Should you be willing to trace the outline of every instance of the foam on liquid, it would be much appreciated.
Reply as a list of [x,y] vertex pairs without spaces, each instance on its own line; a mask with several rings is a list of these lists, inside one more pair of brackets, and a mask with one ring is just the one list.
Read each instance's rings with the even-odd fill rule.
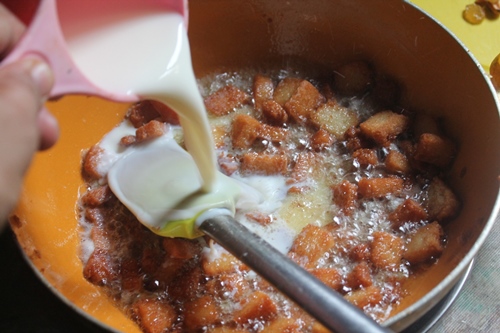
[[[263,202],[263,192],[244,184],[242,180],[234,181],[217,171],[214,145],[203,101],[192,69],[189,44],[182,16],[175,13],[146,12],[122,15],[105,25],[100,24],[93,29],[67,36],[69,48],[77,64],[92,82],[109,91],[138,95],[144,99],[155,99],[174,109],[179,115],[188,154],[175,142],[170,128],[164,137],[123,150],[117,144],[123,135],[135,133],[131,126],[123,125],[110,132],[100,143],[105,152],[105,162],[101,164],[103,174],[108,173],[109,185],[121,201],[145,224],[155,230],[161,229],[166,222],[192,218],[203,211],[213,208],[224,208],[235,214],[236,206],[241,211],[255,207]],[[286,251],[291,241],[291,236],[288,232],[285,240],[280,240],[278,229],[274,232],[254,230],[262,235],[268,234],[282,251]],[[273,206],[279,207],[279,198]],[[254,185],[257,180],[247,180]]]
[[107,25],[99,25],[95,29],[67,37],[69,48],[75,61],[90,80],[105,90],[137,95],[145,99],[156,99],[168,105],[180,115],[181,124],[185,131],[185,142],[187,148],[194,158],[202,177],[204,190],[210,190],[216,180],[216,170],[213,143],[203,102],[198,91],[191,64],[190,49],[182,15],[168,12],[162,13],[145,11],[132,16],[124,15],[121,20],[113,20]]

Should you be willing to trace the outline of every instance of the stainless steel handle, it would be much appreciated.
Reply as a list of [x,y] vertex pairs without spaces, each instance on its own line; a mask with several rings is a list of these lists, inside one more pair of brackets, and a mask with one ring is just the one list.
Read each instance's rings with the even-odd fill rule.
[[268,243],[229,216],[220,216],[206,220],[200,224],[199,229],[219,243],[223,247],[265,279],[316,319],[329,329],[338,333],[388,333],[393,331],[381,326],[356,307],[348,302],[338,293],[325,285],[318,279],[277,250]]

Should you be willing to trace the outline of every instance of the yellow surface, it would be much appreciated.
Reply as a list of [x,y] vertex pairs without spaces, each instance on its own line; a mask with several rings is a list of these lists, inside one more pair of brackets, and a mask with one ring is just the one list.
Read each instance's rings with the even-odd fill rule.
[[49,103],[48,107],[58,119],[61,129],[61,137],[56,146],[48,151],[37,154],[28,173],[16,214],[17,223],[13,223],[13,229],[26,255],[51,287],[66,298],[75,308],[87,313],[90,317],[124,332],[139,332],[138,328],[117,309],[99,289],[85,280],[82,273],[83,269],[79,256],[79,229],[77,223],[76,201],[78,194],[78,187],[83,184],[80,169],[82,148],[88,148],[97,142],[122,119],[128,105],[113,103],[98,99],[80,96],[68,96],[55,103]]
[[496,55],[500,53],[500,17],[496,19],[486,19],[478,25],[473,25],[466,22],[462,17],[462,13],[466,5],[474,2],[474,0],[413,0],[412,2],[435,18],[455,34],[458,38],[470,51],[478,60],[486,71],[489,72],[489,67]]

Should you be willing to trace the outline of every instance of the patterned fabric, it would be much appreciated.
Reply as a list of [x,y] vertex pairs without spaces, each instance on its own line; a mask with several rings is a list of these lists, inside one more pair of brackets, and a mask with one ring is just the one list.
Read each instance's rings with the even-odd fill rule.
[[500,216],[499,216],[486,240],[475,259],[474,265],[470,274],[461,291],[455,301],[444,315],[439,321],[428,333],[462,333],[482,332],[489,333],[500,332],[500,239]]

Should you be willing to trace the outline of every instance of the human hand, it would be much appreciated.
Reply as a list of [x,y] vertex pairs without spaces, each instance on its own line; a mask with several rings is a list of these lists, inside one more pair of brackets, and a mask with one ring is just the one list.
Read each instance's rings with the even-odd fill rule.
[[[53,75],[49,66],[39,58],[29,56],[0,69],[0,228],[17,202],[25,173],[35,152],[40,149],[47,149],[55,143],[59,134],[57,123],[55,119],[43,106],[53,85]],[[25,29],[22,23],[0,3],[0,54],[5,55],[10,51],[21,36]]]

